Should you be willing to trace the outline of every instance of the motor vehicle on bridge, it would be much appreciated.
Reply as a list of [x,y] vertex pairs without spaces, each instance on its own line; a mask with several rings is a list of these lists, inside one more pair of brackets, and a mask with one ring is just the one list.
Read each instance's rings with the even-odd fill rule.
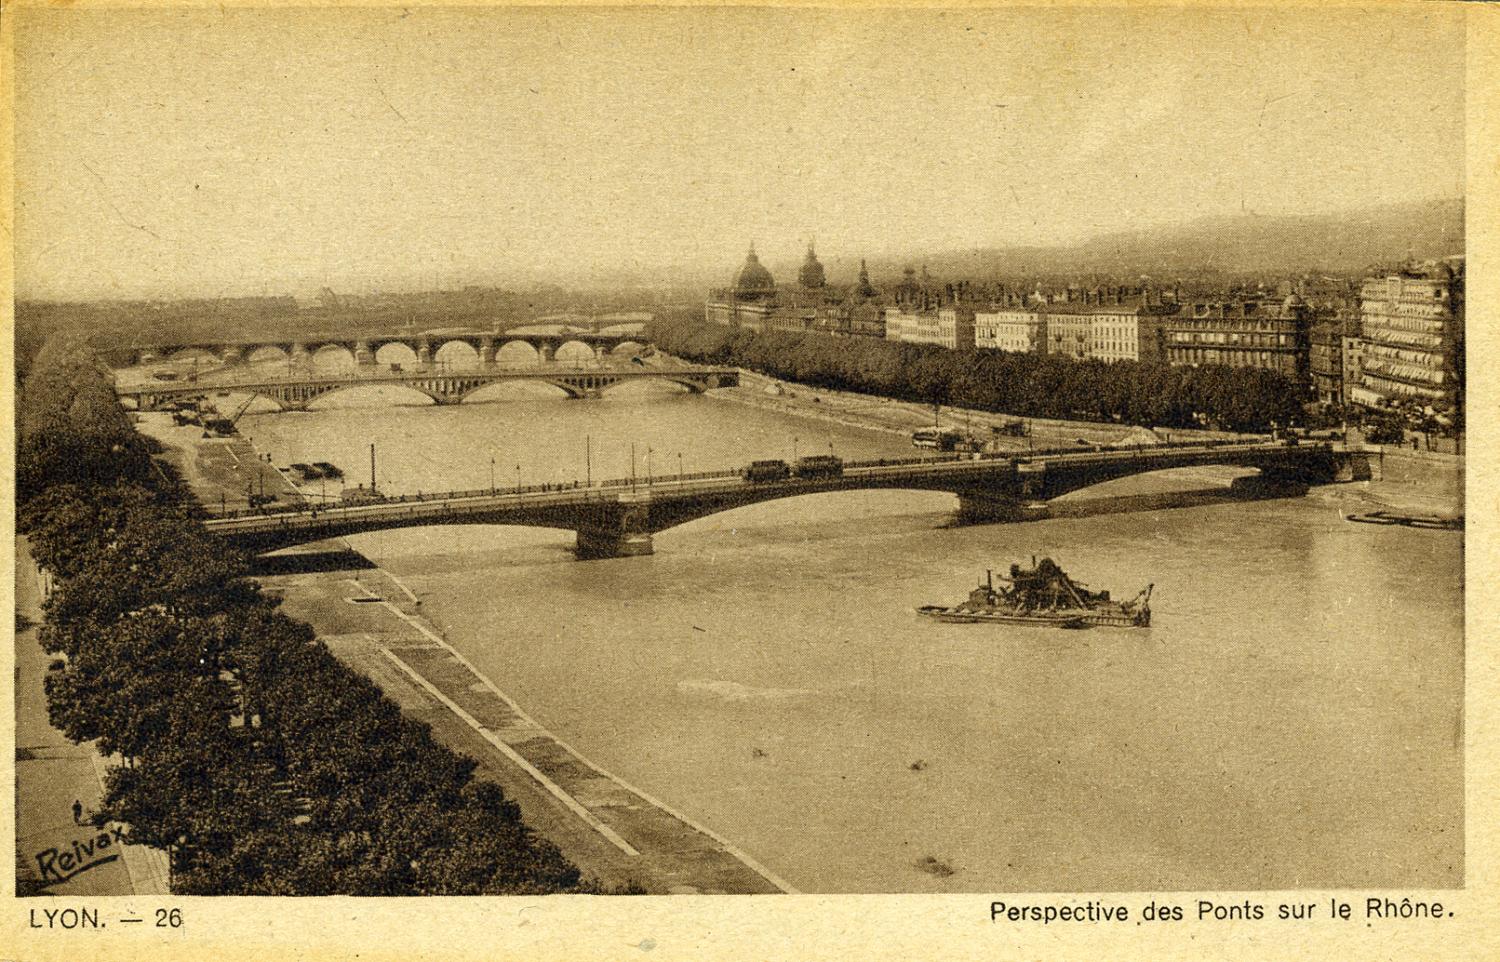
[[757,460],[742,470],[742,476],[745,480],[756,483],[770,482],[784,480],[791,476],[791,467],[783,460]]
[[837,477],[843,474],[844,466],[842,458],[832,455],[814,455],[800,458],[796,463],[793,472],[796,477],[807,479],[814,478]]

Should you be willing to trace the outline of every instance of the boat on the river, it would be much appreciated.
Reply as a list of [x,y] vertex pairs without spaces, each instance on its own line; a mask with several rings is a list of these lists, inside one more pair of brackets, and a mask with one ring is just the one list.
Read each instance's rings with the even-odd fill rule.
[[1376,511],[1371,513],[1349,515],[1346,519],[1352,522],[1390,526],[1395,525],[1431,530],[1462,530],[1464,526],[1464,516],[1449,517],[1401,515],[1386,511]]
[[[1149,585],[1129,602],[1112,601],[1108,591],[1092,591],[1085,585],[1072,579],[1049,557],[1038,562],[1033,556],[1031,568],[1011,564],[1010,577],[995,578],[991,569],[987,570],[985,580],[970,592],[968,599],[954,606],[926,605],[916,609],[919,614],[949,623],[974,623],[985,622],[1079,628],[1096,626],[1147,627],[1150,622],[1149,601],[1154,585]],[[996,588],[997,579],[1003,586]]]

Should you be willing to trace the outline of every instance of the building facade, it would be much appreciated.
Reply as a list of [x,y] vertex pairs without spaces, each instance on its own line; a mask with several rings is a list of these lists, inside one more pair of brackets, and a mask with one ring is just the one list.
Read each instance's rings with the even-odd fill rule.
[[1439,414],[1450,413],[1461,405],[1461,364],[1464,316],[1464,277],[1461,257],[1367,279],[1360,289],[1362,350],[1359,385],[1348,392],[1355,403],[1370,407],[1387,407],[1410,403]]
[[1046,333],[1046,353],[1080,361],[1088,357],[1092,348],[1092,315],[1069,310],[1066,305],[1058,305],[1059,310],[1047,310],[1045,323]]
[[884,312],[885,339],[893,341],[920,344],[929,344],[953,350],[974,348],[975,339],[975,315],[973,309],[962,305],[950,305],[936,308],[887,307]]
[[1330,320],[1314,325],[1309,334],[1309,369],[1314,395],[1320,404],[1341,406],[1344,395],[1343,384],[1342,332],[1338,323]]
[[1278,306],[1255,300],[1189,304],[1165,321],[1165,341],[1168,361],[1174,365],[1220,364],[1235,367],[1250,367],[1276,371],[1304,384],[1308,382],[1308,371],[1310,312],[1298,296],[1293,293]]
[[972,350],[975,346],[975,312],[972,306],[961,304],[955,304],[939,308],[938,317],[941,345],[947,348],[957,350]]
[[1136,306],[1102,305],[1091,315],[1090,342],[1090,356],[1105,361],[1125,361],[1158,362],[1165,360],[1165,323],[1167,318],[1176,312],[1176,304],[1169,307],[1142,304]]
[[1340,385],[1341,394],[1340,403],[1345,406],[1355,403],[1354,396],[1359,390],[1362,374],[1362,364],[1363,348],[1362,339],[1356,335],[1345,335],[1340,337],[1341,349],[1342,378]]
[[975,330],[975,346],[979,348],[1024,353],[1043,353],[1046,341],[1045,315],[1034,309],[1022,307],[1009,307],[1002,309],[976,312],[974,320]]

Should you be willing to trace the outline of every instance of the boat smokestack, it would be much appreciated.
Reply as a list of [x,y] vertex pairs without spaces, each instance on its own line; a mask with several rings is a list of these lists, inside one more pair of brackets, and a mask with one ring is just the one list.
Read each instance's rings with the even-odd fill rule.
[[986,587],[991,590],[993,590],[992,575],[992,569],[986,569]]

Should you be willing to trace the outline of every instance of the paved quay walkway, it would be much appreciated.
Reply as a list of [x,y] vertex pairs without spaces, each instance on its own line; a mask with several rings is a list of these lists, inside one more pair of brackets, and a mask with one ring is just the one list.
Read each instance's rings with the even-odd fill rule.
[[[100,803],[109,760],[99,754],[93,742],[77,744],[49,724],[43,679],[51,659],[38,642],[36,625],[41,621],[42,581],[25,539],[16,539],[16,611],[32,625],[15,633],[17,894],[80,895],[159,895],[168,893],[168,868],[165,853],[143,846],[118,844],[112,823],[98,828],[86,823],[87,817]],[[74,822],[73,802],[82,804],[85,824]]]
[[420,613],[416,599],[392,576],[378,567],[361,571],[282,575],[267,579],[268,586],[285,592],[287,614],[316,623],[321,638],[340,659],[370,677],[411,717],[429,725],[438,741],[479,761],[479,776],[495,781],[520,805],[525,821],[607,889],[632,889],[655,893],[773,893],[795,889],[721,836],[595,765],[528,716],[514,701],[464,659]]

